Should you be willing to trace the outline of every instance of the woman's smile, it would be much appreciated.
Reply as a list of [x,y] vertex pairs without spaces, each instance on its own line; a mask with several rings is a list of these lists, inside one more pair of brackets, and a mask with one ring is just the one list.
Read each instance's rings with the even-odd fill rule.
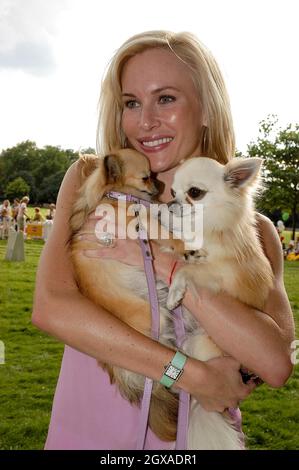
[[173,137],[165,136],[161,136],[157,136],[140,138],[139,141],[141,149],[142,147],[143,152],[151,152],[149,153],[161,151],[166,148],[174,139]]

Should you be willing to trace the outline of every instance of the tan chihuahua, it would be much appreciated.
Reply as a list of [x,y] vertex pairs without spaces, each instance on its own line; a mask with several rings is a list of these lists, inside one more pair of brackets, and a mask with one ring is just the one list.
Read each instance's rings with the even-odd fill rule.
[[[150,202],[158,192],[155,181],[151,177],[150,166],[146,157],[134,150],[128,149],[122,149],[102,158],[94,155],[82,155],[79,161],[82,183],[75,203],[70,221],[72,236],[70,241],[71,255],[75,271],[77,282],[81,292],[95,304],[102,307],[127,324],[144,334],[150,336],[151,332],[151,315],[146,277],[142,267],[130,266],[115,260],[85,257],[83,250],[97,248],[97,242],[80,239],[76,236],[86,221],[89,215],[94,212],[98,205],[109,204],[115,211],[117,226],[117,201],[105,196],[107,192],[112,190],[134,195]],[[150,411],[149,424],[154,433],[164,441],[175,441],[178,403],[177,394],[168,390],[158,383],[154,383]],[[109,364],[101,364],[110,374],[111,382],[116,383],[123,397],[131,402],[139,405],[143,394],[145,377]],[[172,329],[171,317],[166,307],[166,301],[168,290],[165,284],[158,282],[157,286],[160,308],[160,341],[166,344],[170,347],[175,348],[175,342],[169,339],[168,329]],[[179,240],[170,240],[164,239],[162,244],[183,253],[183,243]],[[136,216],[132,215],[126,218],[127,224],[131,223]]]

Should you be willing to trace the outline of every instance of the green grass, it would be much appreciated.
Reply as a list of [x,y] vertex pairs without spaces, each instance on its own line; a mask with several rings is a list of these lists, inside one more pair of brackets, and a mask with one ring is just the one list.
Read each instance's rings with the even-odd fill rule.
[[[280,389],[272,389],[265,385],[257,389],[251,397],[242,403],[243,421],[244,431],[247,436],[247,445],[253,449],[299,449],[299,435],[298,431],[299,419],[299,365],[296,365],[292,376],[284,387]],[[285,285],[294,315],[296,327],[296,338],[299,338],[299,262],[295,261],[285,261]]]
[[[63,349],[63,345],[39,331],[31,323],[32,301],[36,269],[43,241],[29,241],[25,242],[26,262],[3,262],[6,242],[0,240],[0,338],[5,344],[5,364],[0,364],[0,449],[42,449],[46,438],[52,402],[60,366]],[[298,431],[299,415],[299,398],[298,394],[299,378],[299,365],[297,365],[294,374],[283,389],[271,389],[264,385],[256,390],[242,405],[244,431],[247,436],[247,444],[250,449],[299,449],[299,435]],[[287,289],[296,320],[298,338],[299,326],[299,262],[286,262],[285,279]]]
[[[283,231],[284,240],[284,244],[285,243],[287,247],[292,237],[291,238],[292,234],[292,232],[291,229],[287,230]],[[299,235],[299,232],[296,231],[295,234],[295,241]]]
[[25,243],[26,257],[26,262],[9,262],[3,261],[6,242],[0,241],[0,307],[1,315],[0,323],[1,339],[5,345],[5,364],[0,365],[1,384],[0,389],[0,449],[42,449],[46,436],[54,390],[57,379],[63,347],[60,343],[42,333],[31,324],[31,318],[32,302],[36,268],[43,243],[42,241],[29,241]]

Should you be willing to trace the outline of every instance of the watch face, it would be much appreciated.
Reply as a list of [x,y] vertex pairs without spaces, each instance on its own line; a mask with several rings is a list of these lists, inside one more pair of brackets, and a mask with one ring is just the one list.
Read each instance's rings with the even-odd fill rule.
[[177,368],[170,364],[165,372],[165,375],[169,377],[174,380],[176,380],[180,374],[181,372],[181,370]]

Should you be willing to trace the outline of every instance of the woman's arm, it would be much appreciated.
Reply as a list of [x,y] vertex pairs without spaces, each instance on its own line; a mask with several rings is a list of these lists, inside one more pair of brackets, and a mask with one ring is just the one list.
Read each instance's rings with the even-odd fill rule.
[[213,295],[207,290],[199,289],[197,300],[189,290],[184,299],[184,304],[194,315],[219,347],[228,354],[237,359],[246,367],[261,377],[265,382],[274,387],[281,387],[289,377],[292,371],[290,344],[294,338],[294,325],[292,313],[283,282],[283,258],[280,241],[272,222],[264,216],[259,215],[259,228],[265,253],[271,263],[275,279],[274,285],[267,300],[264,312],[254,309],[226,294]]
[[[222,293],[214,295],[206,289],[199,289],[196,299],[190,290],[186,292],[183,303],[194,315],[219,347],[229,355],[237,359],[241,364],[261,377],[265,382],[274,387],[281,387],[291,374],[292,370],[290,345],[294,337],[294,324],[291,310],[283,283],[283,259],[280,241],[272,222],[264,216],[258,215],[260,233],[265,253],[271,262],[275,279],[273,288],[270,293],[263,312],[250,307],[227,294]],[[89,256],[113,258],[129,264],[139,265],[143,263],[138,243],[130,240],[117,240],[117,246],[113,249],[100,247],[88,253]],[[169,279],[175,259],[171,253],[162,253],[158,245],[152,242],[154,254],[154,267],[158,278],[169,284]],[[180,262],[175,269],[179,269]]]
[[[51,234],[44,248],[38,268],[32,320],[36,326],[74,348],[99,360],[125,368],[157,380],[161,378],[165,366],[173,356],[173,351],[134,330],[103,309],[97,307],[80,293],[75,282],[71,263],[67,247],[67,241],[70,235],[69,228],[69,218],[73,202],[80,183],[76,163],[67,172],[58,195],[56,215]],[[189,392],[199,400],[204,407],[220,411],[229,406],[236,406],[238,401],[246,397],[254,387],[255,384],[243,385],[239,372],[240,363],[231,358],[222,358],[214,360],[208,365],[196,360],[189,358],[186,364],[184,372],[177,385]]]

